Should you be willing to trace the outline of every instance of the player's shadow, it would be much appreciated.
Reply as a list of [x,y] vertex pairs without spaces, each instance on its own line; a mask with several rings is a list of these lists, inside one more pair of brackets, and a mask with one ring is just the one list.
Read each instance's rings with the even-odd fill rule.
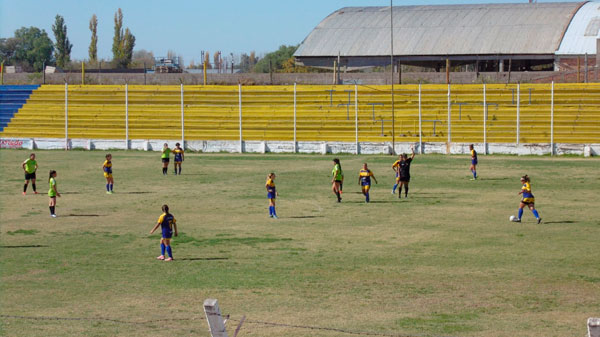
[[16,245],[10,246],[0,245],[0,248],[45,248],[50,246],[44,245]]
[[478,180],[491,181],[495,181],[506,180],[511,179],[507,177],[503,177],[501,178],[478,178]]
[[177,260],[182,261],[206,261],[225,260],[229,260],[229,258],[219,257],[211,257],[203,258],[197,257],[199,258],[192,257],[188,257],[190,258],[177,258]]
[[69,195],[74,194],[82,194],[79,192],[61,192],[61,194]]
[[141,194],[151,194],[156,192],[144,191],[132,191],[130,192],[119,192],[119,194],[134,194],[132,195]]
[[[373,204],[382,203],[395,203],[398,201],[392,200],[394,201],[386,200],[372,200],[368,203]],[[342,201],[342,203],[357,204],[368,204],[364,201]]]
[[568,220],[563,220],[561,221],[555,221],[547,222],[543,222],[543,224],[572,224],[577,223],[576,221]]
[[297,219],[303,219],[318,218],[322,218],[325,216],[314,216],[311,215],[307,216],[291,216],[286,218]]
[[107,215],[93,214],[69,214],[66,216],[73,217],[96,217],[105,216]]

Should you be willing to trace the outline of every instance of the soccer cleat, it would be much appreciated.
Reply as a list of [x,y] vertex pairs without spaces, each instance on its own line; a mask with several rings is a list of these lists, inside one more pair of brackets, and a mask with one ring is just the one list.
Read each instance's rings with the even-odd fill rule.
[[106,194],[110,194],[110,191],[106,191]]
[[272,218],[277,219],[278,219],[278,216],[277,215],[273,215]]
[[58,216],[55,214],[51,214],[52,219],[53,218],[56,218]]
[[113,194],[115,192],[111,191],[109,192],[107,193],[109,194]]
[[158,260],[165,260],[165,259],[164,255],[161,255],[156,258]]
[[271,214],[268,216],[271,218],[274,216]]
[[515,218],[511,221],[516,222],[521,222],[521,219],[519,218]]
[[34,194],[40,194],[36,191],[34,191]]
[[537,224],[540,224],[542,220],[541,216],[540,218],[537,218]]
[[391,191],[391,194],[395,194],[395,191]]
[[22,192],[23,195],[26,195],[26,192]]
[[165,259],[163,260],[165,261],[173,261],[174,259],[170,257]]

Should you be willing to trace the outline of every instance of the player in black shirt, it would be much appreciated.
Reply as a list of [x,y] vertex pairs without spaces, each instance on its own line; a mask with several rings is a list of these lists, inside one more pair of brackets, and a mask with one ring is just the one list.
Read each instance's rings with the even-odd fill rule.
[[405,196],[406,199],[408,195],[408,187],[410,179],[410,165],[415,156],[414,147],[411,146],[412,155],[409,159],[406,153],[401,155],[401,158],[398,164],[398,169],[400,178],[399,181],[400,181],[398,197],[401,198],[402,185],[404,186]]

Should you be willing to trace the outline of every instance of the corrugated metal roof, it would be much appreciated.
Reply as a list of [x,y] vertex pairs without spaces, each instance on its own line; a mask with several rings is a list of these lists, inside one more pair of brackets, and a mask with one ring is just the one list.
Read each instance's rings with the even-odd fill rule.
[[[560,3],[451,5],[427,6],[394,6],[394,55],[400,56],[421,55],[441,55],[532,54],[553,54],[557,50],[563,35],[573,16],[582,3],[564,2]],[[295,53],[296,57],[338,56],[338,52],[343,56],[381,56],[390,54],[390,14],[389,7],[347,7],[334,12],[322,21],[305,39]]]
[[556,53],[558,55],[573,55],[596,54],[596,40],[599,35],[600,23],[600,3],[596,2],[589,2],[583,5],[573,18]]

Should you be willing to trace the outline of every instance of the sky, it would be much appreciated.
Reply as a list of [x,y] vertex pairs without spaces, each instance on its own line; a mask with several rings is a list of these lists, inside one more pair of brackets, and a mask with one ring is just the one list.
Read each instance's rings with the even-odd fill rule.
[[[110,61],[114,23],[114,15],[118,8],[122,8],[124,19],[123,27],[128,27],[136,38],[135,50],[143,49],[153,52],[155,56],[165,56],[170,49],[183,57],[186,65],[192,60],[199,64],[202,51],[221,51],[223,55],[246,53],[254,50],[259,55],[275,50],[282,45],[295,45],[300,43],[320,21],[339,8],[351,6],[389,6],[390,0],[231,0],[227,1],[185,0],[178,1],[136,0],[119,1],[109,0],[0,0],[0,38],[12,37],[15,30],[24,26],[34,26],[45,30],[53,41],[54,39],[51,28],[57,13],[64,17],[68,30],[68,37],[73,45],[71,58],[76,60],[87,59],[91,33],[88,27],[91,16],[96,13],[98,20],[98,57]],[[493,3],[525,3],[529,0],[421,0],[393,0],[394,6],[415,5]]]

